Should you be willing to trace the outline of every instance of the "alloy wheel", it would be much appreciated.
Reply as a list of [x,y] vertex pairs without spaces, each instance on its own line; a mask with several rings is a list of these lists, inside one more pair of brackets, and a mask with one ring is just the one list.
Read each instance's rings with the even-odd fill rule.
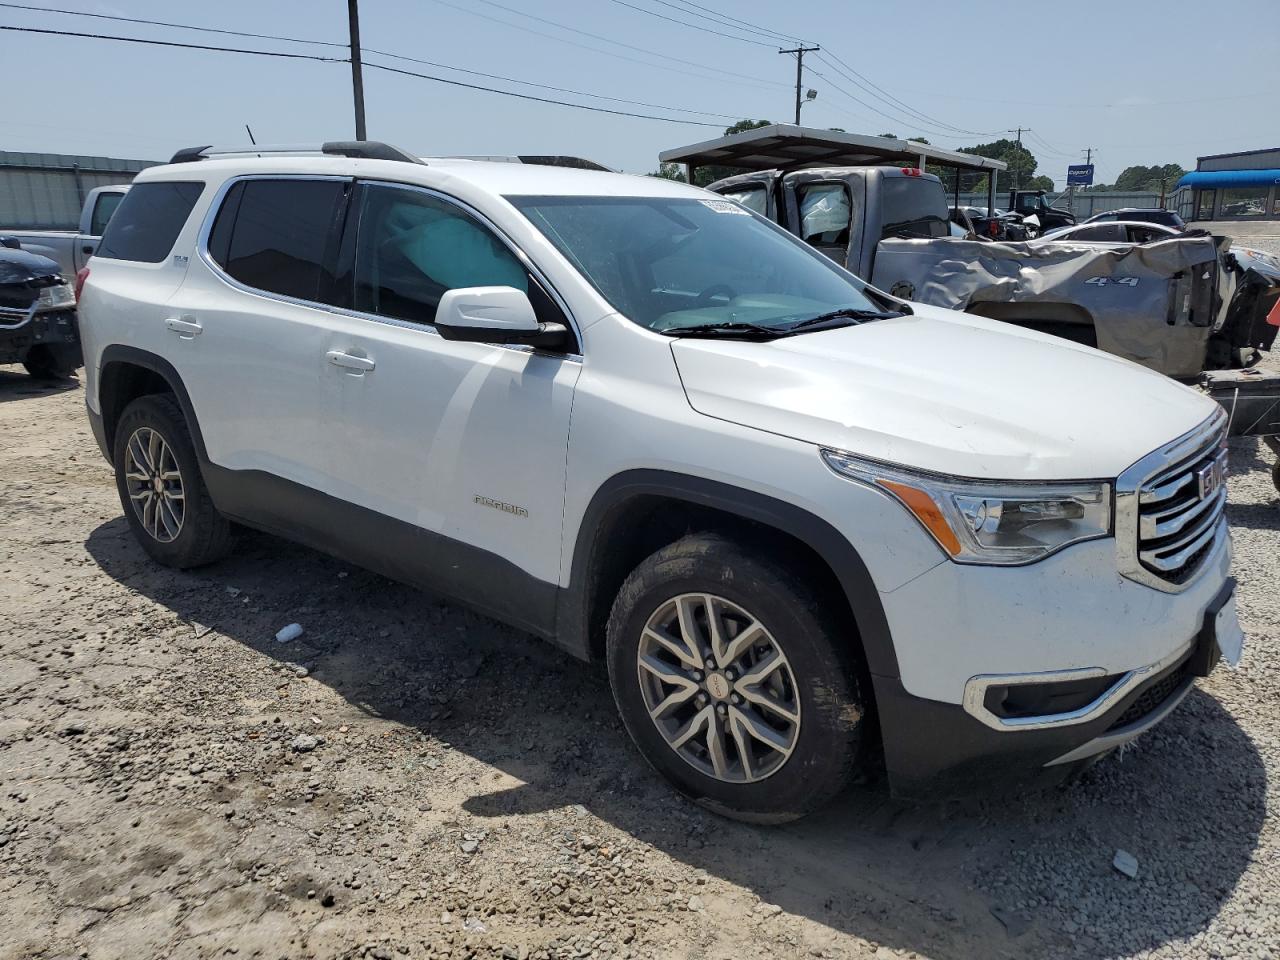
[[126,447],[124,468],[126,485],[133,509],[144,530],[157,541],[166,543],[175,540],[181,532],[185,514],[185,494],[182,476],[172,449],[158,432],[149,427],[138,427],[130,437]]
[[710,594],[681,594],[662,603],[647,620],[637,651],[637,673],[647,712],[669,746],[687,762],[706,775],[728,783],[750,783],[766,779],[784,765],[794,750],[800,729],[800,699],[794,673],[779,643],[762,623],[746,609],[726,599]]

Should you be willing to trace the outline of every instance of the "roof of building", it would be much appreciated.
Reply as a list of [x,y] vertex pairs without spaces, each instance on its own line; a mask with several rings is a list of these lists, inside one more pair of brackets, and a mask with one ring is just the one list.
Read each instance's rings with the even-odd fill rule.
[[922,157],[933,162],[963,169],[984,171],[1008,169],[1002,161],[944,149],[927,144],[895,138],[855,134],[783,124],[775,124],[707,141],[661,151],[660,161],[690,164],[695,167],[716,164],[754,170],[781,168],[794,169],[816,166],[850,166],[896,164],[916,165]]
[[1195,171],[1184,174],[1174,188],[1190,187],[1202,189],[1259,186],[1269,186],[1273,184],[1280,184],[1280,169],[1262,169],[1256,170]]
[[1198,161],[1250,156],[1261,154],[1280,152],[1280,147],[1275,147],[1271,148],[1266,148],[1217,154],[1205,155],[1197,158]]

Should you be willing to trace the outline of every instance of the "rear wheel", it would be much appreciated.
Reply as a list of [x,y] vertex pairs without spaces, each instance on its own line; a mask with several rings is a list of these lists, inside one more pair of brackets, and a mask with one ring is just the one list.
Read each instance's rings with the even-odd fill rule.
[[727,816],[755,822],[782,822],[799,818],[825,804],[848,783],[859,760],[867,723],[851,659],[855,639],[830,616],[793,565],[783,565],[718,534],[695,534],[667,546],[641,563],[620,589],[607,627],[608,663],[612,688],[626,727],[647,760],[693,800]]
[[120,418],[115,431],[114,460],[118,492],[127,520],[136,538],[150,556],[164,565],[183,569],[207,564],[226,556],[232,545],[231,523],[214,508],[201,474],[187,423],[172,395],[158,394],[141,397],[128,405]]

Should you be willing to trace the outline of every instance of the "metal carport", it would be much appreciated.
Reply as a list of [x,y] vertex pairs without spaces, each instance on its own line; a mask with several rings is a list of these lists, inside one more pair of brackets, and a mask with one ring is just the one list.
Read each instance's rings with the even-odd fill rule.
[[958,202],[960,172],[967,170],[988,173],[988,214],[995,206],[996,172],[1008,169],[1003,161],[944,149],[928,144],[888,137],[862,135],[786,124],[768,126],[660,152],[660,161],[684,164],[687,182],[693,183],[696,168],[713,164],[736,167],[749,171],[775,169],[787,171],[819,166],[911,165],[924,169],[928,161],[955,169],[954,191]]

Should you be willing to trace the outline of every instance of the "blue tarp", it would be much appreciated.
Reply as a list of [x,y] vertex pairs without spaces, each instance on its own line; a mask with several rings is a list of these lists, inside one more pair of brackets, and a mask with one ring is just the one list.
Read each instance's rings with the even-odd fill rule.
[[1199,189],[1207,189],[1258,186],[1265,187],[1280,183],[1280,169],[1264,169],[1258,170],[1200,171],[1187,173],[1179,180],[1175,189],[1187,186]]

